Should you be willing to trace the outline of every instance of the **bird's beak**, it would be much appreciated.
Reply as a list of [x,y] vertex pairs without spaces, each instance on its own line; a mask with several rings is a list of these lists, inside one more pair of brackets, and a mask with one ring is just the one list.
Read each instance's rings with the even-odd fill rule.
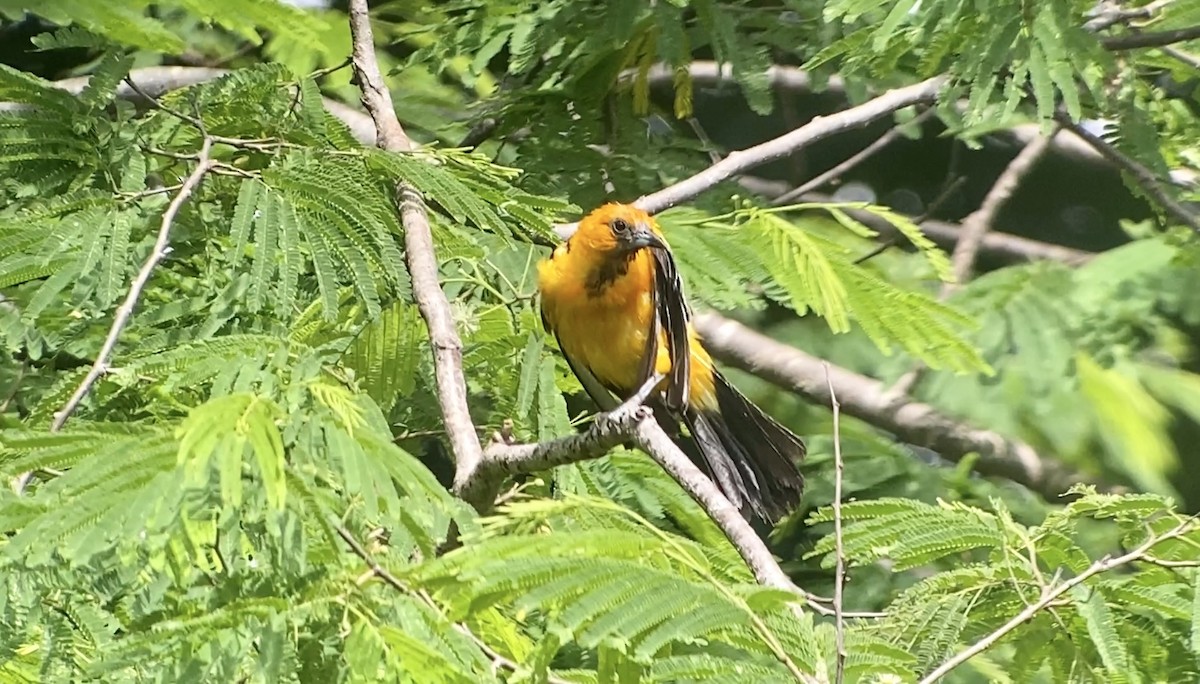
[[628,240],[628,245],[630,250],[635,250],[647,247],[666,250],[667,246],[654,232],[647,223],[639,223],[631,233]]

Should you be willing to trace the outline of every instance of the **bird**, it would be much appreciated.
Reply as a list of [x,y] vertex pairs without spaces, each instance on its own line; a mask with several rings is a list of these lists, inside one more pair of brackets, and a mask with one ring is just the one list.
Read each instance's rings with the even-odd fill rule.
[[632,204],[609,203],[597,208],[581,220],[576,231],[538,264],[540,311],[544,329],[553,334],[566,361],[591,399],[605,412],[634,396],[658,374],[663,377],[645,401],[664,430],[715,483],[746,519],[773,525],[797,507],[805,484],[798,465],[807,452],[803,441],[744,396],[720,373],[691,323],[691,312],[672,250],[652,216]]

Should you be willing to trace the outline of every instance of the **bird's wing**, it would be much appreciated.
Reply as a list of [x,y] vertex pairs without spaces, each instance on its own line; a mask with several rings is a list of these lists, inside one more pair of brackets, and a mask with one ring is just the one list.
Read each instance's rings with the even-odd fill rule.
[[[666,249],[653,249],[655,268],[655,300],[656,318],[665,331],[671,366],[668,382],[666,404],[671,409],[686,409],[689,392],[691,354],[689,342],[688,327],[691,313],[686,300],[682,281],[672,254]],[[657,333],[653,338],[657,345]],[[652,329],[656,333],[657,325]]]
[[[555,331],[555,336],[563,355],[572,371],[590,397],[602,411],[610,411],[618,406],[619,402],[615,399],[612,392],[593,374],[583,364],[573,361],[571,357],[562,344],[561,340]],[[541,313],[542,322],[545,330],[554,332],[543,307]]]
[[658,311],[658,301],[659,297],[657,287],[651,287],[649,292],[650,300],[651,321],[641,361],[637,378],[637,388],[642,387],[656,371],[659,348],[659,336],[663,326]]

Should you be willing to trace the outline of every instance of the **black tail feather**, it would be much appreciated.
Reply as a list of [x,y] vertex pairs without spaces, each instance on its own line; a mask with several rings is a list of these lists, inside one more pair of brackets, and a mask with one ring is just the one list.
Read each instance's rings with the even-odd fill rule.
[[683,417],[695,448],[686,450],[694,459],[697,451],[701,457],[698,462],[735,506],[748,517],[753,516],[772,524],[793,510],[798,503],[803,490],[804,480],[796,464],[805,457],[806,447],[800,439],[753,404],[717,372],[715,376],[719,411],[706,411],[689,406]]

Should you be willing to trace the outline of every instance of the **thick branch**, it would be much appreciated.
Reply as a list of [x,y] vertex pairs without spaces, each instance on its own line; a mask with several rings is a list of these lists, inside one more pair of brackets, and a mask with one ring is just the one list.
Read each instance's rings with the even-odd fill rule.
[[[139,90],[152,97],[158,97],[167,92],[221,77],[232,72],[224,69],[178,66],[157,66],[135,69],[130,72],[127,80],[137,83]],[[363,144],[372,144],[376,136],[376,127],[370,116],[347,105],[329,98],[323,98],[324,108],[347,125],[353,136]],[[141,108],[152,104],[125,81],[116,88],[116,97],[130,101]],[[73,93],[79,93],[88,83],[90,76],[65,79],[53,82],[56,86]],[[0,111],[10,111],[25,108],[22,104],[0,102]]]
[[1200,233],[1200,216],[1173,198],[1165,189],[1156,175],[1149,169],[1134,159],[1128,156],[1100,137],[1071,120],[1066,113],[1061,111],[1056,114],[1056,120],[1065,128],[1071,131],[1091,145],[1102,155],[1117,166],[1131,175],[1141,188],[1179,222]]
[[1100,9],[1091,13],[1091,17],[1084,25],[1085,29],[1094,33],[1110,28],[1118,24],[1128,24],[1134,20],[1151,18],[1159,11],[1174,0],[1156,0],[1144,6],[1127,8],[1104,1],[1098,4]]
[[1192,26],[1179,29],[1159,32],[1137,32],[1119,36],[1106,37],[1101,40],[1101,44],[1110,51],[1121,51],[1141,48],[1166,46],[1177,43],[1200,39],[1200,26]]
[[[462,474],[474,471],[483,455],[469,411],[462,362],[462,343],[455,328],[450,306],[438,279],[438,267],[432,234],[425,205],[419,193],[403,182],[397,185],[397,199],[405,237],[405,256],[417,306],[427,325],[433,350],[438,399],[456,464],[455,486],[456,492],[463,480]],[[413,146],[397,119],[389,92],[378,67],[366,0],[350,0],[349,10],[353,47],[353,67],[362,92],[362,102],[376,124],[376,145],[391,152],[409,152]]]
[[108,334],[89,372],[63,407],[54,414],[51,431],[57,431],[61,429],[101,376],[107,372],[109,362],[121,333],[131,318],[142,293],[154,270],[169,252],[170,233],[175,219],[184,204],[215,164],[209,157],[213,141],[206,136],[199,153],[197,166],[187,178],[163,215],[157,238],[148,256],[131,285],[125,299],[117,310]]
[[551,440],[530,444],[507,444],[498,435],[484,451],[481,459],[473,470],[456,472],[456,481],[461,474],[461,483],[456,484],[458,495],[478,510],[486,510],[495,499],[497,489],[506,475],[529,473],[604,456],[610,450],[629,441],[637,423],[647,417],[639,410],[615,411],[598,415],[587,431]]
[[[889,393],[881,382],[839,367],[831,367],[830,378],[842,411],[892,433],[904,441],[932,449],[949,460],[958,461],[972,453],[981,455],[973,468],[981,474],[1003,477],[1022,484],[1052,499],[1060,495],[1073,484],[1090,480],[1058,462],[1040,455],[1029,445],[991,431],[975,428],[907,395]],[[821,360],[752,330],[738,322],[707,312],[693,319],[707,347],[716,358],[798,393],[814,403],[828,404],[831,400]]]

